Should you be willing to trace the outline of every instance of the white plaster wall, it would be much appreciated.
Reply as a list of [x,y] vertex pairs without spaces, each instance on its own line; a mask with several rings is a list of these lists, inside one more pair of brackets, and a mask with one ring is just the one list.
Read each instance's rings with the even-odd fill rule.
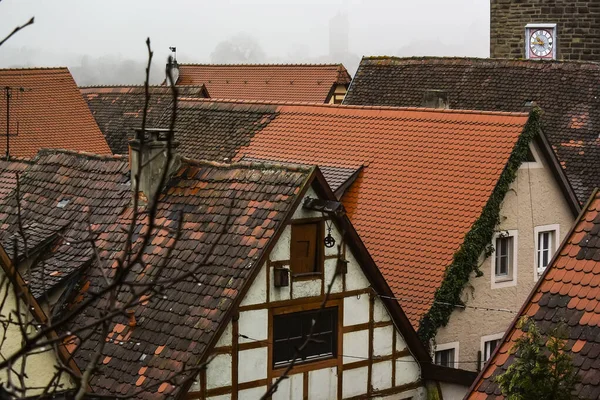
[[369,296],[365,295],[361,295],[359,296],[350,296],[344,298],[343,309],[343,320],[344,326],[348,326],[361,324],[369,322]]
[[361,361],[361,359],[368,358],[369,354],[368,352],[369,348],[369,340],[368,330],[362,330],[360,331],[344,333],[343,338],[343,354],[351,357],[343,357],[343,363],[346,364]]
[[254,281],[246,295],[241,303],[241,306],[257,304],[265,303],[267,300],[267,288],[266,275],[267,273],[265,265],[262,265]]
[[386,361],[384,362],[374,363],[372,367],[372,383],[374,390],[382,390],[387,389],[392,387],[392,361]]
[[535,284],[534,274],[534,230],[535,226],[556,224],[560,224],[560,237],[561,241],[568,232],[575,219],[549,169],[546,160],[542,159],[543,168],[527,168],[523,165],[519,170],[517,176],[505,198],[501,207],[499,231],[518,230],[517,259],[517,285],[511,287],[491,289],[491,257],[484,261],[481,267],[483,277],[475,277],[473,273],[468,286],[462,293],[467,305],[499,309],[508,309],[514,313],[470,309],[457,310],[452,314],[448,325],[440,329],[436,337],[436,343],[441,344],[458,341],[460,345],[460,368],[476,371],[477,354],[480,349],[481,337],[505,331],[508,327]]
[[375,322],[383,322],[390,321],[391,319],[389,314],[382,301],[378,298],[376,298],[376,300],[374,304],[374,315],[373,317]]
[[247,336],[252,339],[247,339],[242,337],[238,338],[240,343],[245,343],[254,342],[258,340],[268,340],[268,310],[264,309],[260,310],[254,310],[241,312],[239,316],[238,326],[239,334]]
[[267,360],[268,356],[266,347],[261,348],[239,351],[239,358],[238,381],[240,383],[249,382],[267,378]]
[[293,219],[314,218],[318,218],[322,217],[322,213],[315,211],[307,210],[302,207],[304,200],[309,197],[312,198],[320,198],[316,193],[312,187],[307,189],[307,190],[303,199],[299,207],[295,211],[292,217]]
[[396,351],[399,352],[407,349],[407,345],[401,334],[397,331],[396,332]]
[[442,390],[442,395],[444,400],[462,400],[468,392],[469,387],[453,384],[448,383],[440,382],[441,392]]
[[407,356],[396,360],[396,385],[399,386],[415,382],[420,379],[420,367],[418,363],[417,363],[412,356]]
[[211,389],[216,388],[230,386],[232,383],[231,375],[232,363],[232,358],[231,354],[219,354],[211,360],[206,369],[207,389]]
[[328,259],[324,261],[325,290],[327,290],[327,286],[333,281],[333,285],[330,293],[339,293],[343,291],[343,279],[340,275],[336,276],[335,274],[337,266],[337,259]]
[[218,396],[208,397],[207,400],[229,400],[231,399],[231,395],[229,394],[225,394],[227,395],[222,395]]
[[309,400],[328,400],[337,398],[337,368],[333,367],[333,368],[322,369],[309,372]]
[[[40,387],[43,389],[30,389],[26,391],[26,395],[30,396],[38,394],[42,392],[44,387],[52,380],[57,370],[56,369],[58,357],[54,352],[51,347],[47,347],[47,351],[27,356],[25,370],[27,376],[25,378],[25,388],[32,388]],[[7,333],[2,325],[0,325],[0,337],[6,337],[0,349],[0,354],[3,358],[11,356],[16,352],[21,349],[21,335],[20,330],[17,324],[9,324]],[[0,298],[5,299],[2,310],[0,312],[2,320],[8,320],[10,315],[13,321],[17,321],[17,300],[12,287],[7,285],[8,280],[1,280],[5,283],[0,288]],[[19,307],[23,321],[28,324],[34,320],[32,316],[29,312],[25,304],[21,302]],[[61,382],[65,388],[71,388],[73,385],[71,381],[62,374]],[[8,383],[8,371],[5,369],[0,372],[0,382]],[[13,373],[11,376],[11,381],[13,385],[20,387],[18,377]],[[22,357],[13,366],[14,371],[21,371]],[[32,335],[35,333],[31,328],[27,333]],[[0,274],[4,274],[2,270],[0,268]]]
[[350,291],[355,290],[364,289],[370,287],[370,284],[363,272],[360,266],[351,251],[347,251],[346,255],[346,259],[349,261],[348,266],[348,271],[346,275],[346,290]]
[[343,383],[343,387],[342,394],[344,398],[356,396],[363,394],[367,392],[367,387],[368,367],[363,367],[350,370],[343,371],[343,375],[342,379]]
[[293,288],[292,293],[293,299],[321,296],[322,280],[320,279],[315,279],[313,280],[304,280],[292,282]]
[[373,348],[375,356],[382,356],[391,355],[393,351],[393,344],[394,326],[388,326],[384,327],[378,327],[373,330]]
[[242,390],[238,392],[238,399],[241,400],[255,400],[260,399],[262,395],[266,392],[267,388],[266,386],[262,386],[257,388]]
[[[303,374],[298,374],[290,375],[288,379],[285,379],[281,381],[276,392],[272,397],[273,400],[303,400]],[[273,378],[273,382],[277,381]]]
[[232,344],[232,324],[233,323],[229,322],[217,342],[216,347],[220,347],[231,346]]

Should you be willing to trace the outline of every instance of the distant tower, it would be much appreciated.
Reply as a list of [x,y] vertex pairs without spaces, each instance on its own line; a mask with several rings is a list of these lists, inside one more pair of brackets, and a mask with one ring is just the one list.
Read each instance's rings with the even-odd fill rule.
[[494,58],[516,58],[600,61],[600,8],[597,0],[535,0],[519,1],[491,0],[490,55]]
[[329,56],[333,58],[343,56],[349,52],[349,25],[348,14],[344,12],[338,12],[337,15],[330,19],[329,24]]

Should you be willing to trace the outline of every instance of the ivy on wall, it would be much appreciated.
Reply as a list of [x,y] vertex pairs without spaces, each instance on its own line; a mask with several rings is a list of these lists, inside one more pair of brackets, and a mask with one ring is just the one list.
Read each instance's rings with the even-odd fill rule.
[[541,129],[540,122],[542,111],[538,108],[534,108],[531,112],[527,123],[524,128],[497,183],[480,216],[466,235],[463,243],[454,255],[452,263],[446,269],[444,280],[435,293],[433,305],[420,321],[418,333],[424,344],[428,347],[431,340],[436,336],[438,329],[446,325],[456,305],[462,305],[461,294],[473,271],[478,277],[483,276],[478,264],[479,257],[483,254],[486,258],[490,256],[492,252],[491,246],[492,238],[500,219],[500,211],[501,205],[512,183],[515,179],[521,163],[526,160],[530,142]]

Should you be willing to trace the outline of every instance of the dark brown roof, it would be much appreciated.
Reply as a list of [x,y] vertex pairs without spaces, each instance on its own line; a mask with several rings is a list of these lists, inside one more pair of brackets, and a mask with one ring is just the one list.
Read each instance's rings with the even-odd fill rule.
[[[82,237],[87,237],[88,227],[88,211],[91,224],[97,224],[101,227],[114,222],[116,211],[128,204],[130,191],[129,180],[129,170],[126,158],[115,156],[99,156],[88,154],[42,149],[33,160],[32,164],[20,178],[20,194],[23,208],[22,220],[28,239],[28,250],[44,247],[46,255],[43,262],[32,269],[31,274],[23,277],[29,282],[31,292],[37,299],[71,276],[84,264],[91,262],[93,255],[92,247],[87,243],[78,243]],[[13,256],[13,238],[19,239],[19,255],[24,256],[23,242],[17,230],[16,198],[10,193],[0,204],[0,241],[9,255]]]
[[[81,87],[80,90],[109,145],[114,154],[128,154],[128,140],[132,138],[134,130],[141,128],[143,111],[145,102],[145,90],[143,86],[93,86],[89,87]],[[151,86],[149,91],[150,97],[147,119],[147,128],[168,127],[169,120],[163,118],[166,114],[170,115],[170,110],[172,106],[172,93],[170,87],[164,86]],[[180,96],[190,98],[206,98],[210,97],[204,86],[178,86]]]
[[543,129],[559,159],[579,199],[583,203],[595,187],[600,185],[600,142],[598,134],[600,127],[600,64],[593,63],[463,58],[413,58],[369,57],[363,59],[344,100],[344,104],[398,106],[402,107],[421,106],[425,90],[444,90],[448,95],[450,108],[515,112],[524,110],[526,103],[534,102],[544,110]]
[[600,192],[595,190],[586,207],[531,294],[495,352],[475,382],[467,399],[478,400],[503,398],[494,378],[505,371],[514,361],[513,347],[516,340],[524,333],[517,326],[516,322],[525,316],[534,320],[542,334],[547,334],[560,323],[566,323],[568,339],[566,349],[572,358],[574,366],[580,379],[573,394],[579,399],[600,399]]
[[342,64],[235,64],[226,65],[206,64],[180,64],[180,72],[178,84],[185,85],[206,85],[212,98],[250,100],[310,102],[323,103],[328,102],[336,85],[348,85],[351,79],[350,75]]
[[26,159],[17,159],[11,158],[9,162],[4,159],[0,158],[0,202],[10,193],[15,189],[16,185],[16,175],[19,174],[20,175],[30,165],[30,161]]
[[[10,108],[10,134],[15,135],[10,137],[10,156],[33,158],[39,149],[44,148],[66,149],[101,154],[110,154],[110,150],[103,135],[82,98],[72,76],[67,68],[38,68],[36,69],[0,69],[0,88],[2,88],[0,99],[0,135],[6,135],[6,114],[7,104],[5,87],[11,87]],[[6,136],[0,142],[0,157],[6,154]]]

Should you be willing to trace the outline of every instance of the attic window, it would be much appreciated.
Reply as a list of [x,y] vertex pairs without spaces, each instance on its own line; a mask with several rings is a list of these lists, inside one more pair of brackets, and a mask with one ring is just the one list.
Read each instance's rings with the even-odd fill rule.
[[58,208],[64,209],[69,203],[70,201],[70,199],[63,199],[58,202],[57,207]]
[[537,161],[531,149],[532,148],[528,148],[527,156],[525,161],[528,162],[535,162]]

